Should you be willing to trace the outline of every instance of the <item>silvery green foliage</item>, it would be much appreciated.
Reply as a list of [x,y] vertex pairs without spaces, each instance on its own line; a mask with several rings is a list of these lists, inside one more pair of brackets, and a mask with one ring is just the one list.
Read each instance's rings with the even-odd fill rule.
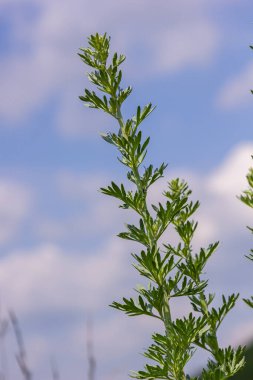
[[[207,261],[216,250],[218,243],[211,244],[206,248],[202,248],[196,254],[193,250],[192,240],[198,224],[192,218],[200,203],[190,201],[191,192],[185,182],[177,178],[169,182],[163,194],[164,202],[148,205],[147,196],[150,186],[163,177],[166,167],[164,163],[156,169],[153,165],[143,166],[150,138],[143,139],[141,128],[144,121],[155,108],[150,104],[137,108],[134,116],[124,121],[121,111],[122,105],[132,92],[132,87],[121,88],[122,74],[121,65],[125,60],[125,56],[116,53],[109,57],[110,39],[106,34],[102,35],[97,34],[89,36],[87,48],[81,48],[79,55],[84,63],[92,68],[88,78],[100,92],[93,91],[86,89],[80,99],[89,107],[99,109],[109,114],[118,121],[118,130],[102,135],[103,139],[117,149],[120,162],[128,168],[127,178],[134,190],[128,190],[125,185],[112,182],[109,186],[101,188],[102,193],[118,199],[121,203],[120,208],[134,210],[139,216],[139,224],[128,224],[125,231],[118,234],[121,238],[139,242],[142,246],[140,252],[132,254],[136,270],[148,280],[148,285],[136,289],[138,298],[123,298],[121,302],[114,302],[111,306],[131,316],[145,315],[160,320],[164,328],[164,334],[154,333],[152,337],[152,343],[143,354],[150,360],[143,370],[131,373],[133,378],[141,379],[198,380],[185,374],[185,367],[199,347],[209,352],[210,360],[198,379],[219,380],[228,379],[244,365],[244,348],[220,348],[217,337],[217,331],[227,313],[234,307],[239,294],[233,294],[228,297],[222,296],[221,306],[217,308],[212,306],[214,295],[207,292],[207,282],[202,275]],[[193,312],[183,318],[172,319],[170,305],[171,298],[188,297],[192,306]],[[178,244],[159,244],[159,240],[169,226],[175,229],[179,240]]]
[[[242,195],[240,196],[240,200],[248,206],[252,208],[253,208],[253,167],[249,169],[247,176],[248,185],[248,189],[244,191]],[[249,299],[244,299],[244,300],[249,306],[253,308],[253,296]],[[251,260],[253,261],[253,249],[251,249],[251,253],[247,256],[246,257]],[[248,227],[248,228],[253,234],[253,229],[252,227]]]

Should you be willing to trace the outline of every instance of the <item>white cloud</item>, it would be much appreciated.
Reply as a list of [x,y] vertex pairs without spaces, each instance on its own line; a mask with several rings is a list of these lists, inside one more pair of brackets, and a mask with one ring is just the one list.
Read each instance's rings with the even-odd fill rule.
[[117,209],[113,203],[111,202],[102,201],[97,203],[91,210],[75,213],[68,217],[65,217],[64,220],[59,219],[47,218],[39,220],[34,226],[34,231],[38,237],[44,239],[51,241],[58,241],[68,237],[72,240],[76,237],[79,238],[84,235],[90,238],[94,238],[99,233],[100,237],[103,234],[111,232],[115,234],[119,232],[116,227],[116,221],[121,222],[122,230],[124,229],[123,224],[122,217],[118,214]]
[[253,166],[253,161],[251,157],[253,154],[253,143],[242,143],[233,149],[228,155],[224,161],[209,177],[207,183],[207,187],[208,191],[216,194],[220,194],[226,196],[233,197],[241,193],[247,186],[246,174],[247,174],[249,167]]
[[81,174],[76,174],[69,172],[62,172],[58,175],[57,184],[60,192],[69,199],[69,198],[76,199],[80,199],[84,200],[88,198],[94,198],[94,194],[102,187],[109,182],[108,175],[96,173],[96,175],[89,175],[89,176]]
[[153,38],[154,62],[153,61],[154,70],[161,72],[171,72],[181,70],[188,67],[205,65],[211,61],[217,48],[217,39],[218,41],[217,31],[211,23],[197,18],[197,20],[191,19],[190,24],[189,22],[183,23],[179,26],[175,25],[171,27],[167,27],[161,35],[155,36],[158,39]]
[[203,216],[205,220],[209,212],[208,230],[210,239],[215,239],[222,240],[224,236],[226,238],[234,234],[245,232],[241,227],[250,224],[251,220],[251,210],[241,203],[237,198],[248,186],[246,179],[246,175],[250,166],[252,166],[252,161],[251,157],[253,150],[253,143],[242,143],[231,151],[220,166],[207,176],[203,184],[203,205],[200,212],[200,218]]
[[56,116],[55,121],[58,131],[63,137],[70,138],[76,138],[77,136],[81,136],[85,134],[85,136],[90,137],[98,136],[100,132],[104,131],[104,126],[110,126],[113,124],[113,120],[107,121],[110,117],[108,115],[102,112],[94,112],[94,110],[87,110],[83,103],[78,99],[78,95],[81,95],[83,91],[79,91],[73,88],[68,88],[66,96],[63,95],[60,109]]
[[124,245],[118,240],[112,240],[108,245],[100,248],[100,250],[91,254],[84,251],[82,255],[71,252],[64,252],[54,245],[42,245],[26,251],[16,251],[0,259],[0,286],[2,298],[5,304],[10,308],[14,308],[21,317],[42,313],[54,313],[61,312],[97,310],[108,300],[108,296],[114,287],[129,272],[123,270],[126,257]]
[[61,172],[58,177],[57,181],[58,193],[68,202],[78,202],[79,207],[68,216],[63,219],[49,217],[41,218],[34,225],[34,230],[37,235],[44,240],[54,241],[58,241],[69,235],[71,239],[82,236],[85,233],[87,237],[94,237],[98,234],[116,234],[119,232],[116,226],[121,225],[124,230],[124,223],[123,218],[129,215],[129,212],[123,212],[118,210],[117,205],[111,197],[108,197],[99,192],[100,187],[106,186],[110,182],[105,174],[100,174],[87,176],[75,174],[68,172]]
[[[193,65],[202,65],[210,61],[216,52],[219,40],[217,26],[208,18],[208,6],[199,0],[184,1],[179,5],[169,2],[157,1],[155,7],[152,1],[137,1],[119,2],[112,0],[105,2],[94,1],[93,3],[77,0],[71,2],[66,1],[47,1],[35,3],[39,10],[38,14],[31,23],[20,21],[13,26],[15,35],[19,44],[26,43],[29,47],[28,51],[13,53],[5,57],[1,64],[0,77],[1,84],[0,107],[0,114],[7,120],[16,124],[27,117],[51,99],[57,96],[59,104],[56,118],[58,126],[63,133],[69,135],[85,135],[90,132],[92,126],[83,123],[83,117],[78,116],[81,112],[76,99],[82,90],[81,86],[83,67],[75,54],[80,43],[86,43],[86,36],[92,32],[98,31],[102,32],[106,31],[113,36],[113,46],[127,54],[128,58],[126,72],[133,79],[146,80],[147,74],[151,75],[185,69]],[[15,7],[12,13],[19,12]],[[84,42],[79,39],[84,35]]]
[[31,207],[32,197],[31,193],[27,187],[17,182],[5,179],[0,179],[0,244],[9,241],[15,234],[18,230],[20,225],[27,216],[29,212]]
[[244,68],[242,72],[241,72],[225,84],[218,95],[217,101],[217,105],[225,109],[229,109],[242,106],[248,103],[252,102],[252,96],[250,91],[253,87],[253,65],[249,64],[248,66]]

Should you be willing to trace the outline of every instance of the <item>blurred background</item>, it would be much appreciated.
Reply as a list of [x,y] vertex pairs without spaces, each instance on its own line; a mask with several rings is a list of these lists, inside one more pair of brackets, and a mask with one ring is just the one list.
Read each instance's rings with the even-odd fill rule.
[[[252,225],[252,213],[236,198],[246,186],[245,176],[250,165],[253,151],[252,123],[253,97],[249,91],[253,86],[253,55],[249,45],[253,43],[253,4],[251,0],[183,0],[177,1],[117,0],[0,0],[0,294],[0,362],[3,379],[20,379],[22,374],[14,356],[18,349],[13,329],[4,324],[10,310],[14,310],[19,321],[25,341],[28,364],[36,380],[57,378],[58,371],[61,379],[88,379],[89,358],[96,357],[96,380],[126,380],[130,369],[140,369],[144,361],[140,354],[149,343],[150,334],[158,327],[149,319],[130,318],[106,306],[123,296],[134,295],[133,287],[141,281],[131,266],[130,253],[140,248],[115,237],[132,217],[112,200],[99,193],[98,189],[112,181],[125,181],[125,171],[116,158],[116,152],[99,137],[99,133],[113,130],[116,124],[104,114],[85,108],[78,98],[89,85],[85,75],[88,70],[77,56],[79,47],[87,45],[87,36],[93,32],[108,33],[112,38],[111,49],[127,55],[123,68],[125,84],[133,85],[134,91],[124,109],[124,116],[131,116],[138,104],[143,105],[150,101],[158,106],[145,125],[145,133],[151,136],[151,147],[146,160],[156,165],[168,161],[166,177],[152,192],[152,197],[157,200],[168,179],[179,176],[187,180],[193,191],[193,199],[199,199],[202,205],[198,213],[199,226],[195,241],[195,248],[220,240],[220,248],[207,265],[207,276],[210,280],[210,291],[215,292],[218,305],[221,295],[239,291],[244,298],[253,294],[253,264],[244,258],[253,244],[247,225]],[[253,312],[241,300],[225,321],[219,337],[223,345],[249,344],[253,338]],[[205,365],[206,357],[200,352],[188,370],[193,374]],[[174,317],[188,311],[188,306],[183,301],[174,305]]]

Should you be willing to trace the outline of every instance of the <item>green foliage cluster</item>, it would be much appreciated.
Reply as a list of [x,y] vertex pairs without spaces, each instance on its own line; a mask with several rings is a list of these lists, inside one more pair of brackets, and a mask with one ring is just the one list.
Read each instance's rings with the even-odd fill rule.
[[[251,168],[250,168],[246,178],[247,178],[248,184],[248,189],[244,191],[242,195],[240,197],[241,201],[245,203],[248,206],[252,208],[253,208],[253,167]],[[249,229],[252,231],[252,228]]]
[[[239,197],[241,201],[251,208],[253,208],[253,167],[251,168],[250,168],[248,173],[247,176],[248,185],[248,189],[244,191],[242,195]],[[249,306],[253,308],[253,296],[249,299],[244,299],[244,300]],[[251,260],[253,261],[253,249],[251,249],[251,253],[247,256],[246,257]],[[253,234],[253,229],[252,227],[248,227],[248,228]]]
[[253,360],[252,362],[253,354],[253,347],[252,345],[248,348],[247,349],[245,355],[246,364],[241,371],[240,371],[235,375],[234,375],[232,379],[235,380],[252,380],[253,368]]
[[[99,109],[109,114],[118,121],[118,130],[102,136],[105,141],[115,147],[119,154],[118,159],[127,169],[128,188],[123,184],[112,183],[108,186],[101,189],[102,193],[120,200],[122,209],[133,209],[139,216],[139,224],[128,224],[125,231],[118,234],[121,238],[138,242],[143,246],[138,253],[133,253],[134,265],[139,274],[147,279],[147,285],[136,288],[139,297],[128,299],[124,297],[121,302],[113,302],[111,306],[131,316],[143,315],[159,319],[164,327],[164,334],[153,333],[151,346],[143,354],[150,360],[143,370],[131,373],[133,378],[141,379],[198,380],[221,380],[231,378],[244,364],[244,350],[241,346],[236,349],[231,347],[221,348],[217,338],[217,332],[225,316],[234,306],[239,294],[222,297],[221,306],[217,308],[213,306],[214,295],[207,292],[208,281],[204,279],[203,274],[207,262],[217,248],[218,242],[194,252],[192,242],[198,223],[192,218],[200,203],[191,201],[191,192],[186,182],[177,178],[169,182],[167,188],[163,193],[164,201],[157,204],[149,204],[147,197],[150,187],[162,177],[166,168],[164,162],[156,169],[153,165],[143,166],[151,138],[143,139],[141,127],[154,108],[151,103],[143,107],[138,106],[134,116],[124,120],[121,111],[122,105],[132,92],[132,87],[122,88],[122,75],[121,66],[126,56],[116,54],[110,55],[110,38],[106,35],[94,34],[88,38],[88,47],[80,49],[79,55],[84,63],[92,68],[88,78],[102,94],[86,89],[80,99],[89,107]],[[203,370],[200,377],[191,377],[185,373],[185,368],[198,347],[210,353],[207,369]],[[192,305],[192,312],[184,317],[173,319],[171,311],[171,299],[179,297],[187,297]],[[170,244],[161,244],[159,240],[170,225],[175,230],[179,241],[176,245]]]

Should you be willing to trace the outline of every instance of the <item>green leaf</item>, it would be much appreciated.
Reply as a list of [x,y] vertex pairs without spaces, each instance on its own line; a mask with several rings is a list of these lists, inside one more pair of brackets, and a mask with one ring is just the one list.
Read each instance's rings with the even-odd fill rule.
[[155,106],[154,108],[150,102],[148,105],[144,106],[144,107],[142,110],[140,106],[137,107],[137,110],[136,115],[134,119],[136,124],[136,128],[146,119],[155,108]]
[[142,297],[140,295],[137,302],[132,298],[128,299],[124,297],[123,299],[123,303],[115,302],[113,302],[110,306],[121,311],[124,311],[127,315],[132,316],[137,316],[144,315],[151,316],[156,318],[160,318],[152,312],[152,306],[144,301]]
[[247,299],[243,298],[243,300],[246,304],[252,308],[253,308],[253,297],[249,298],[251,299]]

